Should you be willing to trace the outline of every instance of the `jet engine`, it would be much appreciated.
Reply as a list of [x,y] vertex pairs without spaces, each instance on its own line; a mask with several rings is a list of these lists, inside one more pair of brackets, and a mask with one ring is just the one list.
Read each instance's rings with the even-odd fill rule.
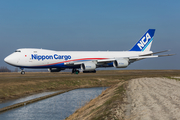
[[82,64],[81,65],[81,69],[84,71],[95,71],[96,67],[96,64],[92,62],[86,62]]
[[127,59],[121,58],[123,59],[118,59],[113,62],[113,66],[117,68],[126,68],[129,64],[129,59]]
[[60,72],[60,71],[65,69],[60,68],[49,68],[48,71],[51,72]]

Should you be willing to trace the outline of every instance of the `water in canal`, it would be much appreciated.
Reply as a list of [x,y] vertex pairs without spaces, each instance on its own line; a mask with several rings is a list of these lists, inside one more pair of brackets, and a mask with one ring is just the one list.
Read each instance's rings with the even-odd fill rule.
[[108,87],[100,87],[96,88],[88,88],[78,89],[61,94],[56,96],[39,101],[28,105],[11,110],[0,114],[0,120],[43,120],[62,120],[64,119],[73,113],[79,108],[92,99],[101,94],[101,92],[107,88]]
[[22,102],[23,102],[37,98],[48,95],[58,92],[62,92],[60,91],[55,91],[53,92],[45,92],[33,95],[30,95],[26,97],[20,98],[15,100],[11,100],[6,102],[4,102],[0,104],[0,108],[2,108],[12,105]]

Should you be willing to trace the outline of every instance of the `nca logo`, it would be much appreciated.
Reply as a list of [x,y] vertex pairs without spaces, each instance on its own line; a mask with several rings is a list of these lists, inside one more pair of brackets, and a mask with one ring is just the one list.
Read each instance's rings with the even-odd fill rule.
[[147,43],[148,43],[149,39],[151,39],[151,37],[148,32],[140,41],[137,45],[138,45],[138,47],[142,50]]

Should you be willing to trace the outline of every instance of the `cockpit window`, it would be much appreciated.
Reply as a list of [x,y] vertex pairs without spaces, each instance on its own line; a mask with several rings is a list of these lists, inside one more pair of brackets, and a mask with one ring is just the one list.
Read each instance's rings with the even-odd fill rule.
[[16,50],[15,52],[22,52],[20,50]]

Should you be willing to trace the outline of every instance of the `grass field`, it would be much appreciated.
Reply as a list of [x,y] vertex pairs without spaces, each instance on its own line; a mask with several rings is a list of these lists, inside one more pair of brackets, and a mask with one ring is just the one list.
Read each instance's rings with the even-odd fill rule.
[[10,99],[14,99],[31,94],[47,91],[60,90],[77,88],[96,87],[107,86],[111,86],[117,84],[122,81],[126,81],[132,79],[132,78],[149,77],[163,77],[180,76],[180,70],[109,70],[104,71],[97,71],[97,73],[81,73],[77,75],[76,74],[66,73],[51,73],[41,72],[43,73],[37,72],[34,73],[30,72],[26,72],[25,76],[20,74],[21,73],[0,73],[0,102],[5,101]]

